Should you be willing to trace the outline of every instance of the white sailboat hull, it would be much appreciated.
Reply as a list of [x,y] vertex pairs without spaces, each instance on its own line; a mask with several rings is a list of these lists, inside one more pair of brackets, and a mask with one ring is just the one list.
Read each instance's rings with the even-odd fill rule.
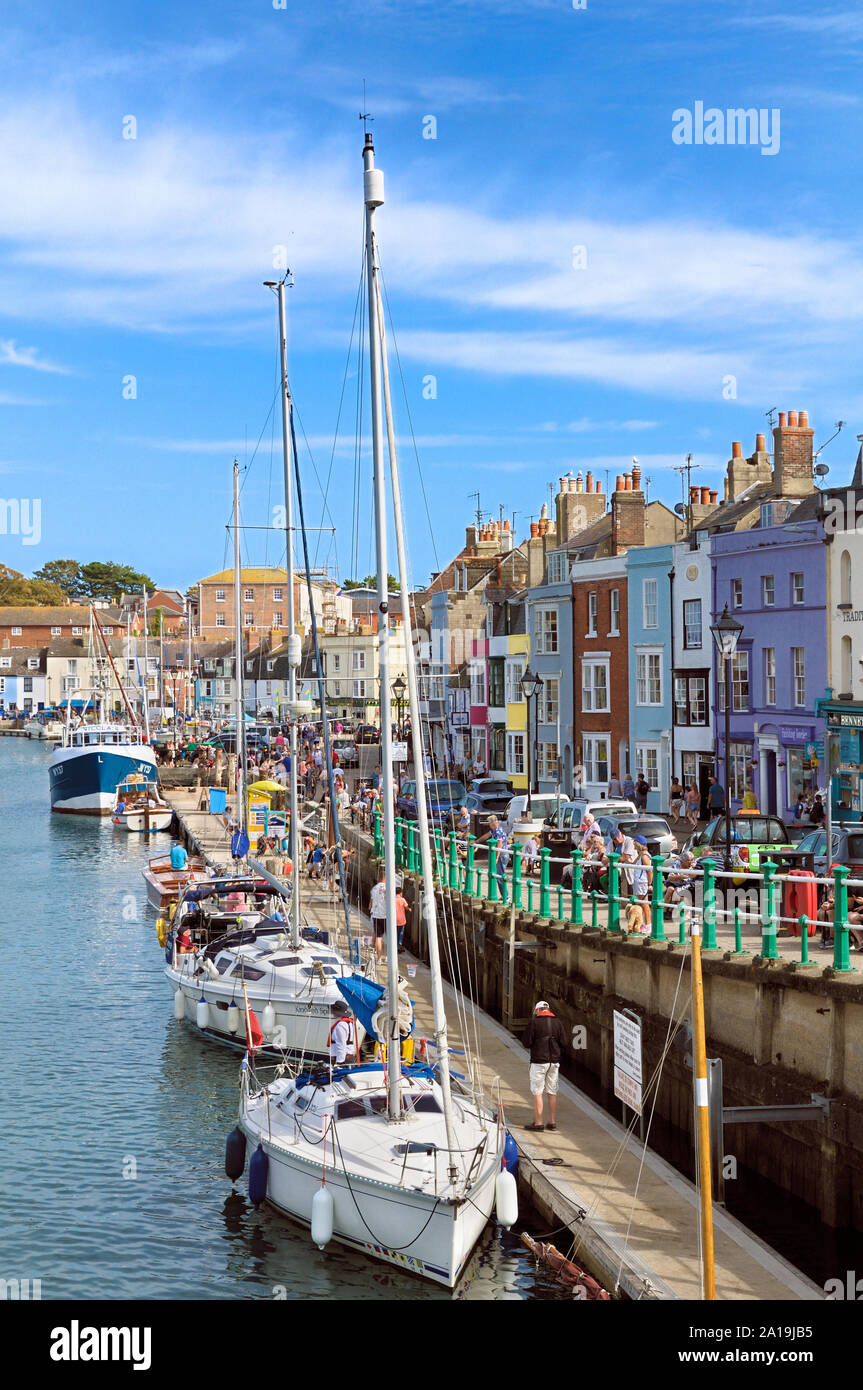
[[[484,1228],[494,1211],[496,1164],[488,1170],[465,1202],[439,1201],[432,1195],[426,1195],[327,1168],[326,1185],[334,1200],[334,1240],[379,1261],[451,1288],[457,1283]],[[268,1202],[285,1215],[311,1227],[313,1198],[321,1186],[321,1164],[262,1139],[263,1147],[269,1158]],[[257,1145],[259,1134],[243,1123],[248,1139]]]

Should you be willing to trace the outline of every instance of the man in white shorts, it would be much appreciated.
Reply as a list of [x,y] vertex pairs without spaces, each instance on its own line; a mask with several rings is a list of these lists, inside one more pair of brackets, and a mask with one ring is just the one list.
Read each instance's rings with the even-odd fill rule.
[[[559,1063],[567,1041],[563,1025],[551,1010],[547,1001],[542,1000],[536,1004],[533,1015],[523,1038],[524,1044],[530,1051],[529,1081],[534,1107],[534,1123],[524,1126],[528,1131],[538,1132],[544,1129],[556,1130],[556,1121]],[[549,1123],[546,1127],[543,1122],[544,1095],[548,1095]]]

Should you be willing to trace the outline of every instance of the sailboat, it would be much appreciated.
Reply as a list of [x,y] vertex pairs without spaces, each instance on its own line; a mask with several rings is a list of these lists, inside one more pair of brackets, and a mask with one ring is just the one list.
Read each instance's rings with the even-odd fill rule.
[[[281,1212],[311,1227],[312,1240],[322,1248],[333,1239],[375,1259],[454,1288],[493,1210],[507,1227],[517,1218],[515,1179],[504,1168],[505,1131],[501,1107],[489,1105],[475,1087],[450,1075],[425,781],[418,765],[417,806],[434,1014],[433,1062],[404,1063],[401,1044],[406,1019],[398,973],[394,873],[386,881],[387,988],[384,1000],[368,1023],[386,1050],[386,1060],[365,1065],[334,1064],[260,1086],[253,1072],[253,1052],[242,1065],[239,1126],[228,1139],[227,1175],[236,1181],[243,1170],[247,1140],[255,1147],[249,1166],[250,1195],[255,1204],[265,1199]],[[378,603],[378,632],[381,692],[389,691],[389,636],[386,504],[381,387],[384,392],[412,728],[420,728],[417,679],[410,633],[409,591],[374,225],[375,211],[383,202],[383,175],[375,166],[372,136],[366,131],[363,154]],[[395,865],[392,726],[389,699],[380,699],[385,856],[388,866]],[[354,979],[338,985],[359,1014],[370,983]]]
[[[289,662],[288,705],[291,750],[289,856],[293,869],[289,887],[249,860],[247,781],[241,612],[239,465],[234,461],[234,542],[237,769],[236,812],[231,854],[238,866],[234,875],[217,876],[204,884],[190,884],[181,895],[170,930],[164,938],[167,980],[174,994],[175,1018],[189,1020],[203,1033],[231,1046],[242,1047],[254,1036],[253,1022],[261,1032],[260,1045],[266,1054],[316,1060],[326,1059],[335,1006],[344,1001],[337,984],[352,971],[329,939],[329,933],[301,921],[299,877],[299,821],[296,720],[301,709],[296,700],[296,672],[301,652],[295,621],[291,475],[289,449],[291,403],[287,384],[284,286],[278,285],[283,393],[283,428],[287,541]],[[353,1022],[353,1047],[357,1056],[366,1031],[357,1018]]]

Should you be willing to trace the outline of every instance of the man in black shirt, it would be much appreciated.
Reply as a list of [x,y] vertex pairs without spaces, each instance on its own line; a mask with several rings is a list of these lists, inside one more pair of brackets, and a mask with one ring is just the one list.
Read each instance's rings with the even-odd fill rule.
[[534,1122],[524,1127],[528,1130],[536,1132],[543,1130],[543,1095],[548,1093],[549,1107],[549,1130],[556,1130],[556,1120],[559,1062],[567,1041],[566,1033],[559,1019],[553,1014],[547,1001],[537,1002],[533,1016],[524,1034],[523,1042],[530,1052],[529,1078],[534,1107]]

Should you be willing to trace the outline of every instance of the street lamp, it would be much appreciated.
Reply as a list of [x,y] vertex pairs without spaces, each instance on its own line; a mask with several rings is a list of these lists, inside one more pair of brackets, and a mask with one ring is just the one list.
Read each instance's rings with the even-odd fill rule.
[[537,790],[535,772],[532,775],[530,727],[530,700],[534,699],[535,735],[538,722],[538,696],[543,686],[543,682],[540,676],[532,671],[528,665],[520,681],[521,690],[527,704],[526,719],[527,749],[527,780],[528,784],[527,803],[527,811],[529,816],[532,810],[531,795],[532,791]]
[[730,779],[730,713],[732,697],[732,662],[743,627],[730,615],[726,602],[721,618],[710,627],[720,659],[725,663],[724,675],[725,695],[725,869],[730,871],[731,865]]
[[[403,740],[403,712],[407,687],[406,683],[401,673],[393,683],[392,688],[395,696],[397,711],[397,728],[399,741]],[[403,762],[400,759],[398,771],[398,791],[401,792]]]

